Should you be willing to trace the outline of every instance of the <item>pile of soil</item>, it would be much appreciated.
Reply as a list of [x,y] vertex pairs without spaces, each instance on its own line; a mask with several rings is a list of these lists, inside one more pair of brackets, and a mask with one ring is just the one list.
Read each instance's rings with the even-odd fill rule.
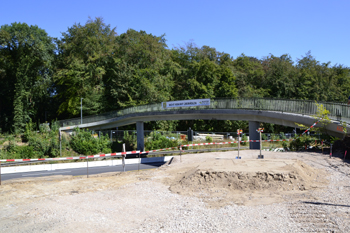
[[253,160],[229,160],[215,161],[215,163],[201,165],[196,169],[189,170],[169,187],[171,191],[180,194],[201,197],[214,197],[228,201],[230,200],[240,204],[234,196],[238,194],[242,196],[250,195],[250,199],[255,195],[267,194],[271,196],[277,194],[281,196],[288,194],[294,194],[317,188],[323,186],[325,174],[324,174],[301,161],[297,160],[286,160],[282,161],[270,160]]

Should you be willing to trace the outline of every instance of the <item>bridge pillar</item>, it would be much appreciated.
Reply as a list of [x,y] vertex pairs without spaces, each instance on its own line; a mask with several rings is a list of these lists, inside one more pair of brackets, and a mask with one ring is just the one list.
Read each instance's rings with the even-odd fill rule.
[[[259,140],[259,134],[256,130],[260,127],[260,122],[250,121],[249,122],[249,140]],[[249,144],[250,149],[260,149],[260,143],[258,142],[250,142]]]
[[144,151],[144,122],[142,121],[137,121],[136,123],[137,139],[137,150]]

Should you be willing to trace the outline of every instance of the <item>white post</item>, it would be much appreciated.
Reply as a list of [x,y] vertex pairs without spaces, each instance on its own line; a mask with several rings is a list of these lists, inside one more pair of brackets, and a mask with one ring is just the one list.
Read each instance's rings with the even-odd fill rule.
[[262,140],[261,131],[259,132],[260,146],[260,159],[262,157],[261,153],[262,147]]
[[238,142],[238,157],[237,155],[236,159],[241,159],[240,155],[239,157],[240,145],[240,135],[244,132],[242,130],[238,129],[237,128]]
[[240,135],[238,132],[238,157],[236,158],[239,158],[240,146]]

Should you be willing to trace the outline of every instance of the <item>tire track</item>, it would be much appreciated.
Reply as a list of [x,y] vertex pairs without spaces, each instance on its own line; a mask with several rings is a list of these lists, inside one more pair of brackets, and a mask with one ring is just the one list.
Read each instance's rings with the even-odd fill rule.
[[343,232],[339,228],[336,222],[331,218],[329,213],[321,206],[316,205],[309,203],[305,203],[301,201],[296,202],[288,203],[288,207],[291,219],[295,222],[297,226],[300,230],[300,232],[329,232],[333,233]]

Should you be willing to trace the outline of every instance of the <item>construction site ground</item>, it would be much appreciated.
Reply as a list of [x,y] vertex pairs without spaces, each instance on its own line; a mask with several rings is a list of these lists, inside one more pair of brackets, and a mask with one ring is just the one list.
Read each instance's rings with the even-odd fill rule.
[[174,232],[350,232],[350,164],[342,160],[340,154],[332,158],[325,154],[313,152],[263,152],[264,159],[257,159],[260,151],[252,150],[240,151],[241,159],[236,159],[237,151],[188,154],[177,156],[169,163],[157,169],[124,172],[108,173],[86,177],[54,176],[39,178],[27,178],[3,181],[0,187],[0,232]]

